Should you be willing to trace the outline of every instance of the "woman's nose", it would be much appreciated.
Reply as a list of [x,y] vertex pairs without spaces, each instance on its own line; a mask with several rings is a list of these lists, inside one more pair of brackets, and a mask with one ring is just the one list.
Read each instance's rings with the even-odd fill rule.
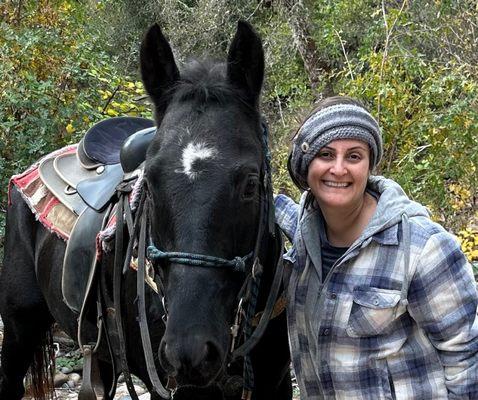
[[334,163],[331,168],[331,173],[335,174],[333,175],[341,176],[345,175],[347,172],[347,170],[343,159],[339,157],[337,157],[334,162]]

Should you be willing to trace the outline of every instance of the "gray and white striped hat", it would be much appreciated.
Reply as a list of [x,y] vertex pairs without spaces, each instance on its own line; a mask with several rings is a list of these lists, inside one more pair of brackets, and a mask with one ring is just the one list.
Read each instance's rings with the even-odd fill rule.
[[319,150],[334,140],[347,139],[354,139],[364,141],[370,146],[371,154],[372,167],[375,167],[379,162],[382,156],[383,149],[381,131],[377,122],[371,114],[365,109],[359,106],[351,104],[337,104],[321,109],[309,117],[301,127],[293,140],[293,145],[290,162],[291,170],[299,184],[304,188],[308,187],[307,182],[308,167],[317,154]]

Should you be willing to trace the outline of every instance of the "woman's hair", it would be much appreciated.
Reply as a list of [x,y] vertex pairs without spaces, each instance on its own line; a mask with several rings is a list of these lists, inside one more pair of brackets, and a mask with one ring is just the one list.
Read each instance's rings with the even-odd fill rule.
[[[348,96],[342,96],[338,95],[336,96],[328,97],[318,102],[316,106],[302,121],[298,129],[294,131],[294,134],[291,139],[292,140],[295,138],[303,124],[313,115],[320,111],[329,107],[337,105],[342,104],[354,105],[362,108],[368,111],[366,107],[359,101]],[[287,168],[290,176],[293,182],[300,190],[304,191],[308,191],[305,206],[307,207],[313,203],[314,197],[312,193],[309,188],[298,181],[293,172],[291,163],[292,153],[292,148],[288,157],[287,164]]]

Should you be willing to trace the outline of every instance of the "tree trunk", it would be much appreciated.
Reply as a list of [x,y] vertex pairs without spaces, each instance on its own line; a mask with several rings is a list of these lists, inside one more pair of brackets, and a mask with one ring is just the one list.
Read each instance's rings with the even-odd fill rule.
[[[307,8],[304,4],[303,0],[278,0],[292,31],[294,43],[303,61],[305,70],[308,75],[312,90],[317,97],[328,96],[332,94],[332,90],[331,83],[325,77],[326,73],[331,71],[331,66],[328,61],[320,58],[315,41],[311,35],[311,24]],[[323,91],[320,95],[317,91],[319,84],[322,84]]]

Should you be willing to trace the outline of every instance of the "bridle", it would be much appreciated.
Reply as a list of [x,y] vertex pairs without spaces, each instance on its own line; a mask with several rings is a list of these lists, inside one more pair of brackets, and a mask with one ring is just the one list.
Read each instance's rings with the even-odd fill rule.
[[[270,155],[267,142],[268,136],[267,126],[263,124],[262,144],[264,156],[262,168],[262,181],[260,187],[260,212],[256,238],[253,250],[244,256],[237,256],[232,259],[226,259],[214,256],[176,251],[162,251],[152,242],[148,227],[148,219],[151,202],[149,191],[146,181],[144,181],[140,200],[133,220],[125,192],[119,199],[116,215],[117,220],[114,281],[115,316],[120,346],[122,369],[128,389],[133,400],[138,400],[129,372],[126,356],[126,349],[121,314],[121,275],[128,269],[132,259],[133,247],[136,241],[138,248],[137,291],[138,320],[148,375],[155,390],[163,399],[170,399],[174,393],[175,382],[171,379],[165,389],[159,378],[155,365],[146,314],[145,291],[146,264],[150,262],[157,265],[162,261],[203,268],[219,268],[247,274],[240,292],[233,325],[231,329],[231,346],[229,354],[229,364],[239,357],[244,357],[244,380],[243,399],[250,399],[254,385],[254,378],[249,353],[259,341],[263,334],[271,317],[282,281],[283,268],[282,261],[282,236],[275,224],[271,180]],[[253,319],[255,315],[260,283],[263,270],[261,258],[265,235],[274,238],[278,243],[277,262],[271,287],[264,310],[255,329],[253,329]],[[163,320],[167,317],[166,301],[164,287],[160,273],[155,273],[155,282],[162,300],[165,313]],[[125,221],[130,234],[123,264],[123,233]],[[244,341],[236,348],[236,343],[242,326],[244,337]]]

